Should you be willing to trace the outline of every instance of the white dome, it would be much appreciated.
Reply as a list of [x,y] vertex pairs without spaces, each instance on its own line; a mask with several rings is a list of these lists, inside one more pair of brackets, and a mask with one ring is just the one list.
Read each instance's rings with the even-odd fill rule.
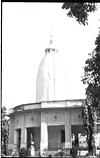
[[66,98],[66,76],[65,69],[60,52],[53,47],[52,46],[52,41],[50,41],[50,46],[45,50],[45,54],[40,64],[37,75],[36,88],[36,101],[39,102],[44,101],[48,101],[65,100]]

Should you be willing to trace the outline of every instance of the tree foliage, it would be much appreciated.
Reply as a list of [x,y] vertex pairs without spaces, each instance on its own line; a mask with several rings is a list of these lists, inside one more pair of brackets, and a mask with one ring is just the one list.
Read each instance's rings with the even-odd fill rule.
[[62,7],[64,9],[68,10],[67,16],[68,15],[70,17],[74,17],[76,20],[77,21],[81,24],[85,25],[88,24],[88,19],[89,13],[94,12],[96,9],[96,4],[94,3],[75,3],[65,2]]
[[1,124],[1,136],[2,134],[1,141],[1,149],[3,154],[7,155],[8,142],[9,128],[9,119],[6,118],[6,107],[4,107],[6,106],[2,107],[2,111]]
[[[92,93],[93,97],[97,100],[95,101],[98,102],[100,101],[100,33],[99,31],[98,37],[96,39],[95,43],[96,47],[92,53],[90,54],[90,58],[86,60],[86,66],[84,68],[84,75],[83,80],[82,78],[83,83],[88,85],[86,92],[86,94],[91,93]],[[96,105],[94,103],[94,106],[99,105],[96,102]]]

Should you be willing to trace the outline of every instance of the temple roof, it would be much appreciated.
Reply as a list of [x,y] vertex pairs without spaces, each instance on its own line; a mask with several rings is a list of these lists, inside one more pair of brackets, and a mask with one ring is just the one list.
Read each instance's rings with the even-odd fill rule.
[[66,98],[66,93],[67,95],[66,88],[66,73],[63,61],[61,54],[55,47],[52,39],[51,38],[49,45],[45,50],[45,54],[40,64],[37,75],[36,88],[36,100],[37,102],[46,101],[63,100],[67,99]]

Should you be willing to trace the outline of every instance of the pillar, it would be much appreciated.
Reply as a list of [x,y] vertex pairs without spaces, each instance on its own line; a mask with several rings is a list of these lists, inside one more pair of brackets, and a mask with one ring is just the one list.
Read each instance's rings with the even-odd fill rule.
[[69,148],[69,150],[72,146],[71,137],[71,125],[65,125],[65,148]]
[[65,114],[65,148],[69,149],[72,148],[71,135],[71,114],[70,110],[66,109]]
[[22,117],[22,122],[21,135],[21,148],[25,147],[26,149],[27,145],[27,128],[25,126],[26,118],[25,114],[23,118]]
[[27,148],[27,128],[24,128],[25,133],[24,140],[25,145]]
[[14,148],[17,148],[17,144],[18,134],[16,128],[14,131]]
[[48,149],[48,129],[46,121],[45,114],[41,112],[41,134],[40,147],[40,154],[43,155],[44,151]]
[[21,148],[25,147],[26,149],[27,145],[27,129],[24,127],[22,127],[21,130]]

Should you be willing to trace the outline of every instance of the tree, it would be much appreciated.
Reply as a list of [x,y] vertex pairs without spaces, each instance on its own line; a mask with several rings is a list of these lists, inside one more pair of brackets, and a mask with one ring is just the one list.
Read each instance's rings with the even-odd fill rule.
[[4,155],[7,155],[8,142],[9,128],[9,119],[6,118],[6,107],[4,107],[6,106],[2,107],[2,111],[0,112],[2,112],[1,125],[1,137],[2,135],[1,140],[1,150]]
[[82,78],[83,83],[88,85],[86,91],[86,99],[83,104],[83,119],[85,127],[86,127],[87,135],[88,150],[91,155],[95,154],[96,149],[95,144],[96,125],[97,121],[97,113],[98,107],[100,100],[100,31],[99,34],[95,41],[96,47],[92,53],[90,54],[90,58],[86,60],[86,66],[84,68],[84,73],[83,80]]
[[[98,106],[100,102],[100,31],[96,39],[95,43],[96,47],[90,55],[90,58],[85,61],[86,65],[84,68],[84,75],[82,79],[83,84],[87,84],[86,93],[86,100],[84,100],[82,107],[83,121],[85,128],[86,126],[87,137],[88,151],[90,155],[95,155],[96,153],[95,140],[96,126],[97,116],[97,112]],[[69,10],[67,14],[70,17],[74,17],[79,23],[84,25],[88,24],[88,17],[89,13],[94,12],[97,8],[95,7],[97,7],[95,3],[64,3],[62,7],[64,9]]]
[[68,10],[67,16],[68,15],[70,17],[74,17],[76,20],[77,21],[81,24],[85,25],[88,24],[88,19],[89,13],[94,12],[96,9],[96,4],[94,3],[73,3],[65,2],[62,7],[64,9]]

